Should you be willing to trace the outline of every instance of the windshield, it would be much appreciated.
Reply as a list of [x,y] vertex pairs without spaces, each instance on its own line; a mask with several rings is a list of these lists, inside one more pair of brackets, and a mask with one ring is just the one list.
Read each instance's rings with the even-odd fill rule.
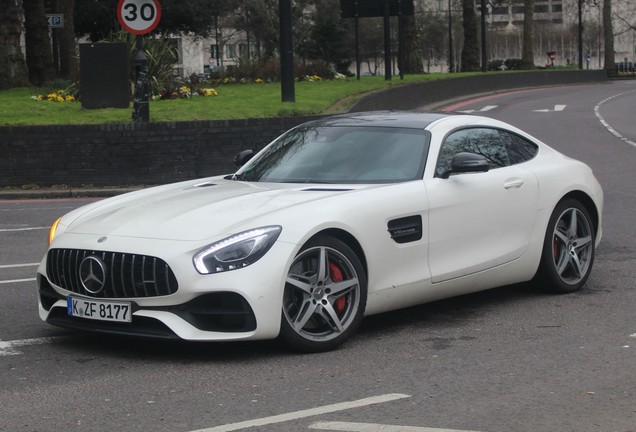
[[422,178],[424,164],[428,150],[428,132],[421,130],[404,128],[384,127],[321,126],[315,127],[296,128],[278,138],[235,174],[236,179],[248,181],[299,183],[390,183],[407,181]]

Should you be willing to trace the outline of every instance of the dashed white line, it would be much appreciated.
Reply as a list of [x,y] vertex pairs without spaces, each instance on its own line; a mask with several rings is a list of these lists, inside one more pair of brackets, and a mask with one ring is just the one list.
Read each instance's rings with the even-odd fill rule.
[[636,338],[636,333],[633,334],[628,337],[635,338]]
[[47,337],[27,339],[18,340],[10,341],[0,341],[0,356],[17,355],[23,354],[22,352],[15,349],[15,347],[38,345],[45,344],[61,340],[68,339],[68,336],[54,336],[52,337]]
[[410,395],[402,394],[386,394],[358,400],[329,405],[267,417],[203,429],[191,432],[228,432],[253,427],[270,425],[304,418],[329,413],[378,404],[411,397]]
[[402,426],[394,425],[375,424],[365,423],[342,422],[319,422],[309,426],[310,429],[315,429],[348,432],[478,432],[476,431],[434,428],[426,427]]
[[541,109],[533,110],[533,112],[559,112],[564,111],[567,105],[554,105],[554,109]]
[[24,282],[32,282],[36,281],[36,278],[25,278],[27,279],[22,279],[4,280],[0,281],[0,285],[3,284],[23,283]]
[[498,107],[498,105],[487,105],[478,110],[462,110],[457,112],[466,113],[485,112],[487,112]]
[[14,264],[0,265],[0,269],[16,268],[25,267],[34,267],[39,266],[40,263],[23,263],[21,264]]
[[0,229],[0,232],[15,232],[26,231],[43,230],[47,230],[51,228],[49,227],[28,227],[26,228],[22,228],[4,229]]
[[636,91],[636,90],[630,90],[607,98],[598,103],[594,108],[594,112],[596,116],[599,120],[602,125],[613,135],[619,139],[632,146],[636,147],[636,142],[632,141],[627,138],[623,136],[611,127],[605,120],[600,113],[600,107],[607,102],[613,99],[624,95]]

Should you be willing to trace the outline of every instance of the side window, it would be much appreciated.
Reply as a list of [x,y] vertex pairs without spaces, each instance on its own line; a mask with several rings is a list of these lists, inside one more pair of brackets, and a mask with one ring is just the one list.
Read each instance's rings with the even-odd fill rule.
[[538,151],[538,146],[535,144],[519,136],[504,131],[500,131],[501,136],[507,150],[511,164],[518,164],[529,160],[535,157]]
[[442,145],[436,169],[436,174],[440,175],[447,170],[451,168],[451,160],[457,153],[466,152],[482,155],[488,160],[490,169],[494,169],[507,166],[511,164],[505,142],[502,138],[499,130],[486,128],[470,128],[456,131],[447,136]]

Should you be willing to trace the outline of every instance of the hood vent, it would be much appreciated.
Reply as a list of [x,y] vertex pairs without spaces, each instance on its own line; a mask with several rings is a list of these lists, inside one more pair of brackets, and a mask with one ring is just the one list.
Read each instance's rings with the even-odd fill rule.
[[420,215],[416,215],[388,221],[388,231],[395,242],[401,244],[421,240],[422,236],[422,218]]
[[201,188],[206,187],[216,186],[216,184],[215,183],[207,182],[203,182],[205,183],[200,183],[193,186],[193,187],[197,188]]
[[353,189],[347,188],[309,188],[305,189],[302,189],[302,191],[317,192],[341,192],[350,191]]

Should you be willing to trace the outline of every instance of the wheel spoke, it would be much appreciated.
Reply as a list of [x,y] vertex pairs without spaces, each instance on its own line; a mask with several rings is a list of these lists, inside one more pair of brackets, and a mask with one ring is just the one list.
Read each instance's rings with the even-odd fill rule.
[[578,228],[577,211],[576,209],[571,209],[570,212],[571,215],[570,218],[569,235],[572,239],[576,236]]
[[556,272],[562,277],[567,267],[569,261],[568,254],[566,253],[561,253],[558,258],[558,261],[555,263],[556,267]]
[[322,316],[330,327],[335,332],[341,333],[344,329],[340,320],[338,316],[331,303],[326,303],[328,304],[322,306],[321,311]]
[[591,236],[587,236],[577,239],[575,249],[579,250],[588,247],[592,241],[592,240]]
[[557,228],[554,233],[556,238],[561,241],[562,244],[567,244],[568,240],[568,233],[563,231],[563,230]]
[[353,278],[344,281],[330,284],[325,287],[331,290],[331,295],[335,295],[340,297],[340,294],[343,294],[349,291],[358,284],[358,278]]
[[300,309],[298,315],[294,319],[292,324],[295,330],[298,332],[302,330],[312,316],[316,310],[317,305],[315,305],[310,299],[306,299],[303,303],[302,307]]
[[327,249],[324,247],[320,247],[319,252],[319,261],[318,265],[317,278],[318,282],[324,282],[326,280],[328,268],[327,259]]
[[582,272],[581,263],[577,254],[576,253],[572,253],[570,259],[571,266],[574,270],[576,274],[579,279],[582,275]]
[[289,274],[286,280],[286,282],[289,284],[303,291],[304,293],[309,294],[311,293],[311,289],[312,285],[310,282],[306,282],[301,279],[307,279],[297,275],[293,275]]

